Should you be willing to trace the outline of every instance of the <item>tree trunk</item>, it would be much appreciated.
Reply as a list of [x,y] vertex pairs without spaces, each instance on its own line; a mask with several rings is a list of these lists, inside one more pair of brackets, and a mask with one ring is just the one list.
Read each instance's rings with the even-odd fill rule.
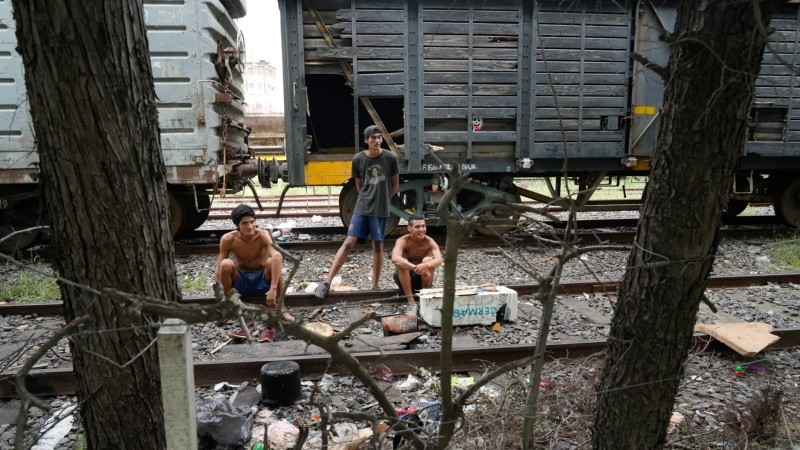
[[71,337],[71,348],[83,423],[89,448],[118,448],[155,449],[165,447],[165,440],[157,355],[154,343],[156,330],[146,316],[131,318],[124,309],[95,294],[97,289],[104,287],[171,300],[179,300],[171,238],[169,233],[165,170],[161,153],[152,77],[141,2],[132,0],[13,0],[19,49],[24,61],[27,92],[40,154],[43,192],[52,227],[57,269],[61,276],[85,287],[60,284],[67,320],[86,314],[93,318],[85,328]]
[[779,1],[718,1],[682,0],[679,5],[675,33],[667,38],[671,48],[668,79],[650,180],[646,188],[635,242],[621,286],[611,329],[607,359],[599,387],[593,434],[594,449],[650,449],[664,447],[669,419],[689,347],[697,312],[718,245],[720,219],[732,183],[736,157],[740,154],[746,135],[746,120],[764,48],[769,17]]

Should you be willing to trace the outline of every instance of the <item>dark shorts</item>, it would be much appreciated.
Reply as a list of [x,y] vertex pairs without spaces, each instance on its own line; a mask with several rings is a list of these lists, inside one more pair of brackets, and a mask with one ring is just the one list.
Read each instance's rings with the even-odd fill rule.
[[[410,271],[411,281],[412,293],[418,293],[422,288],[422,279],[420,275],[414,272]],[[401,293],[404,293],[403,288],[400,282],[399,276],[397,271],[395,271],[393,278],[397,285]]]
[[388,218],[370,216],[354,213],[351,219],[350,225],[348,229],[347,236],[353,236],[362,239],[369,237],[374,241],[383,241]]
[[241,296],[257,296],[264,295],[270,288],[270,284],[264,277],[264,267],[260,270],[256,271],[246,271],[238,270],[238,277],[234,286],[234,287]]

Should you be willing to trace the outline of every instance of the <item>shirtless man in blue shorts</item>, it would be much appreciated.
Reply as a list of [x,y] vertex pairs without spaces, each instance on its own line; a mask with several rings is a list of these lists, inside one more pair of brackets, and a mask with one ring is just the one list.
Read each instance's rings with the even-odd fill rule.
[[[269,232],[257,228],[255,213],[249,206],[242,204],[232,210],[231,218],[237,229],[223,235],[220,241],[220,250],[217,261],[215,274],[216,280],[222,284],[226,297],[230,296],[231,289],[235,288],[240,295],[250,297],[264,295],[267,308],[275,309],[277,294],[283,290],[283,279],[281,275],[283,256],[272,245],[272,237]],[[291,316],[284,312],[284,317],[291,320]],[[229,258],[232,252],[235,259]]]

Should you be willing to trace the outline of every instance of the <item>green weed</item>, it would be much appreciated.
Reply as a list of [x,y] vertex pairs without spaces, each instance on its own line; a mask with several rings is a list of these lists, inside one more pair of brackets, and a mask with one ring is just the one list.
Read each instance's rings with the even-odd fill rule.
[[[57,300],[61,299],[60,289],[53,277],[42,275],[38,273],[27,270],[22,270],[19,274],[18,278],[9,286],[0,290],[0,299],[16,301],[22,303],[30,303]],[[33,267],[44,270],[44,267],[38,265]]]
[[773,265],[782,269],[789,269],[793,270],[800,269],[800,240],[793,239],[788,241],[774,245],[770,248],[769,253],[770,259]]
[[181,276],[179,280],[180,284],[180,288],[182,292],[201,291],[207,289],[211,282],[209,277],[205,274],[197,274],[193,275],[185,275]]

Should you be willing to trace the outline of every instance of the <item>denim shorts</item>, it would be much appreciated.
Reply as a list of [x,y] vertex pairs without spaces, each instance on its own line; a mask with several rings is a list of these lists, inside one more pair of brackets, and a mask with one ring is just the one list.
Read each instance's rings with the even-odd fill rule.
[[354,213],[351,219],[350,225],[348,229],[347,236],[352,236],[363,239],[370,237],[374,241],[384,241],[384,232],[389,218],[360,215],[362,214]]

